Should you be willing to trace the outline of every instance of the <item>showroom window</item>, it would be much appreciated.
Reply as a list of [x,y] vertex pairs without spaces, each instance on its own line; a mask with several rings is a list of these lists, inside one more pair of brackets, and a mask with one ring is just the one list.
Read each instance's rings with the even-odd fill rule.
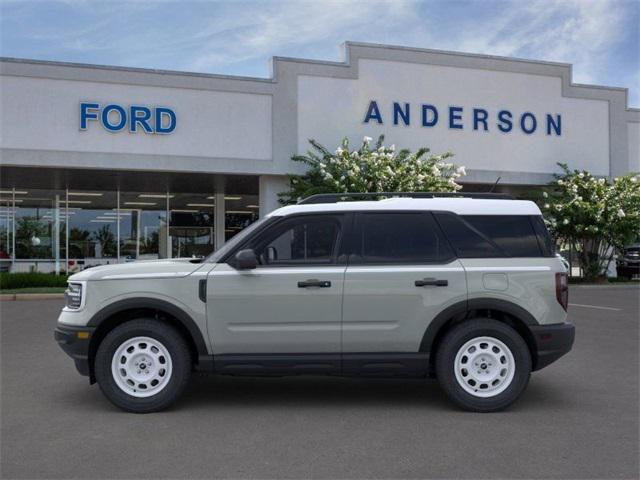
[[171,256],[175,258],[182,257],[207,256],[214,250],[215,242],[215,195],[183,193],[178,193],[170,196],[169,202],[170,208],[169,236],[171,245]]
[[140,260],[164,258],[169,257],[167,244],[168,224],[168,204],[171,195],[165,192],[120,192],[119,206],[120,256],[126,260]]
[[239,232],[258,219],[259,215],[259,195],[241,195],[225,194],[224,198],[225,202],[225,240],[227,241]]
[[[117,260],[117,192],[106,192],[79,190],[69,190],[60,215],[68,217],[66,233],[68,240],[66,244],[68,255],[63,252],[60,256],[64,257],[69,271],[76,271],[91,266],[113,263]],[[66,242],[60,242],[62,246]]]
[[[186,257],[205,257],[259,217],[258,195],[207,192],[199,193],[184,192],[92,190],[72,188],[66,190],[14,189],[0,189],[0,271],[76,272],[94,266],[138,260]],[[216,212],[220,212],[220,223],[216,222]]]

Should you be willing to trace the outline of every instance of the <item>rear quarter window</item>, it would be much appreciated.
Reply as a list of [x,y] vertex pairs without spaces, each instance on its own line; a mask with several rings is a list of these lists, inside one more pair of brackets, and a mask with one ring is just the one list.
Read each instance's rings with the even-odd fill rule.
[[[459,215],[447,213],[440,213],[436,216],[443,230],[460,258],[529,257],[537,257],[546,256],[546,250],[552,251],[552,246],[544,246],[540,244],[549,241],[548,232],[545,240],[539,239],[531,217],[527,215]],[[541,227],[547,232],[543,222]]]
[[510,257],[541,257],[542,253],[537,236],[531,221],[530,216],[520,215],[467,215],[461,217],[494,243]]

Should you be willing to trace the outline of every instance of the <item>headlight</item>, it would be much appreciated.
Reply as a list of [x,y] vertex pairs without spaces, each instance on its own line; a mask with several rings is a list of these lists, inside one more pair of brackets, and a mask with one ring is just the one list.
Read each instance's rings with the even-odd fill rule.
[[78,283],[68,283],[68,287],[65,293],[65,299],[66,307],[72,309],[79,309],[82,304],[82,299],[83,291],[82,284]]

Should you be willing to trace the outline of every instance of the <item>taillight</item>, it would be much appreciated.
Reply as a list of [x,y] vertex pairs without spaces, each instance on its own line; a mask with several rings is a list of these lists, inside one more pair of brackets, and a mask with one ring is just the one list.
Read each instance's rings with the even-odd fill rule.
[[557,300],[566,312],[568,306],[568,277],[567,273],[555,273],[556,296]]

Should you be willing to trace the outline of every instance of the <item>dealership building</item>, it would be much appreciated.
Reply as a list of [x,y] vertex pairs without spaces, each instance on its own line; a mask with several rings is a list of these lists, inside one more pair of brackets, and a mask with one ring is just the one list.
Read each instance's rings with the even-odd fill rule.
[[145,259],[207,255],[260,216],[278,207],[278,193],[287,188],[287,174],[304,172],[304,166],[291,160],[292,155],[307,152],[310,137],[334,150],[345,136],[358,145],[364,136],[386,135],[386,143],[414,150],[427,145],[433,153],[454,152],[454,163],[466,166],[467,176],[461,179],[466,191],[488,191],[499,180],[495,190],[517,193],[550,181],[559,161],[606,178],[640,170],[640,110],[628,108],[625,88],[573,84],[571,65],[500,57],[346,42],[342,62],[273,57],[270,79],[0,58],[1,121],[0,158],[0,263],[14,271],[74,271],[94,265]]

